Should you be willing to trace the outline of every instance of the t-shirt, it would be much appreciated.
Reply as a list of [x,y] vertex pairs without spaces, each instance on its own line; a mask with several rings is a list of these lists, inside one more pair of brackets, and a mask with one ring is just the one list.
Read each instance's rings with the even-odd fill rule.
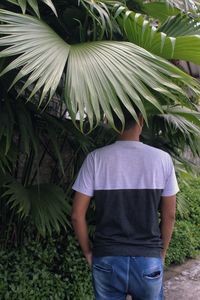
[[161,196],[171,196],[176,194],[179,190],[172,160],[169,154],[161,150],[137,141],[118,141],[110,145],[103,147],[92,152],[87,156],[81,168],[77,178],[73,186],[74,190],[89,196],[94,196],[96,211],[96,228],[93,249],[93,255],[98,256],[142,256],[159,257],[161,253],[162,243],[159,225],[159,220],[158,213]]

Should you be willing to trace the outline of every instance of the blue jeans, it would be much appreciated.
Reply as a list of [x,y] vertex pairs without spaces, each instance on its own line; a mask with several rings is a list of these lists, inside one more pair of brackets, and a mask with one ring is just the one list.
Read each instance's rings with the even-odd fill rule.
[[105,256],[103,257],[93,257],[92,272],[94,292],[95,292],[95,300],[125,300],[127,295],[131,295],[134,300],[163,300],[163,290],[162,286],[163,276],[163,266],[161,258],[147,257],[118,256]]

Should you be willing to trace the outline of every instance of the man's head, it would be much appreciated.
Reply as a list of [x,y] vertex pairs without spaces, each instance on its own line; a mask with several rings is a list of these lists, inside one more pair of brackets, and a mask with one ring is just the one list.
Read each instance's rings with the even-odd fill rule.
[[[126,131],[132,128],[137,127],[137,125],[143,126],[143,118],[141,113],[139,109],[134,104],[133,107],[138,117],[140,125],[137,122],[132,115],[126,108],[124,105],[121,105],[121,108],[124,115],[125,121],[124,131]],[[120,131],[122,131],[122,124],[119,118],[115,115],[114,116],[114,121],[116,128]]]

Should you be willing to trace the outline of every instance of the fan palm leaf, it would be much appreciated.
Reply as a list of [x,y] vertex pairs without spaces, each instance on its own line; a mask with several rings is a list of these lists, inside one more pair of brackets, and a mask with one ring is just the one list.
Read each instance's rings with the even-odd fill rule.
[[199,35],[200,33],[200,27],[199,18],[194,18],[188,15],[182,14],[177,14],[176,16],[172,16],[167,19],[159,28],[158,30],[159,32],[163,32],[169,36],[177,37],[184,36],[195,35]]
[[[2,172],[5,176],[6,172],[11,172],[12,168],[12,164],[16,159],[17,154],[16,156],[17,149],[16,149],[13,147],[7,151],[6,155],[5,156],[6,145],[4,140],[2,138],[0,141],[0,175],[2,180]],[[0,181],[0,187],[1,185],[1,179]]]
[[153,0],[153,1],[148,0],[144,2],[150,3],[148,2],[155,3],[163,3],[169,5],[169,6],[178,8],[180,10],[185,11],[189,11],[196,12],[200,6],[200,1],[198,0]]
[[[0,46],[5,48],[0,53],[0,57],[18,56],[1,72],[1,76],[7,72],[16,69],[21,68],[13,82],[12,86],[18,81],[25,77],[25,83],[20,92],[21,93],[28,87],[35,84],[30,95],[29,99],[43,87],[40,103],[46,99],[47,95],[49,100],[53,97],[66,67],[65,99],[74,122],[78,111],[80,114],[80,123],[82,128],[84,116],[86,112],[92,129],[95,119],[98,124],[103,110],[109,122],[114,126],[113,121],[112,112],[116,113],[123,125],[124,119],[120,105],[120,101],[130,110],[133,116],[137,119],[135,112],[132,106],[133,102],[140,110],[147,121],[144,105],[144,100],[149,102],[162,111],[159,101],[159,94],[166,95],[167,98],[173,101],[178,101],[178,93],[183,94],[185,93],[177,84],[172,82],[171,78],[175,78],[178,84],[190,87],[194,92],[199,88],[197,82],[189,76],[168,62],[131,43],[125,42],[104,41],[74,45],[69,45],[62,39],[46,24],[40,20],[30,16],[13,13],[9,11],[0,10],[0,20],[7,24],[0,25],[0,34],[4,36],[0,40]],[[153,90],[157,92],[157,96],[151,92]]]
[[67,215],[69,214],[70,208],[69,203],[65,200],[65,195],[62,189],[57,186],[48,184],[34,185],[26,188],[22,185],[14,181],[9,181],[3,187],[7,189],[1,197],[7,197],[7,203],[11,209],[16,211],[20,218],[23,219],[30,217],[38,230],[44,237],[48,231],[49,234],[51,234],[53,229],[59,232],[61,226],[66,227],[67,223],[69,225],[67,221]]
[[[163,107],[164,113],[158,116],[163,119],[166,125],[167,123],[169,127],[176,132],[178,131],[183,134],[186,138],[189,136],[193,135],[199,138],[200,134],[200,112],[188,109],[188,108],[177,106],[173,107]],[[197,148],[197,152],[199,151]]]
[[31,74],[23,88],[22,91],[34,82],[38,81],[31,95],[34,95],[43,85],[45,88],[42,95],[41,100],[44,98],[48,91],[50,91],[50,99],[52,96],[59,83],[61,77],[68,57],[70,46],[67,44],[45,24],[45,23],[27,15],[22,15],[0,10],[0,19],[4,22],[10,23],[7,25],[1,25],[0,34],[10,34],[10,36],[3,37],[0,41],[0,46],[12,46],[1,52],[0,57],[4,57],[22,54],[10,64],[2,73],[2,75],[12,69],[24,66],[15,79],[13,83],[14,84],[24,76]]
[[189,109],[179,106],[163,107],[164,114],[155,115],[153,123],[153,131],[158,140],[164,139],[165,141],[162,145],[166,144],[169,148],[172,155],[176,157],[177,160],[182,161],[183,157],[179,155],[184,152],[186,149],[190,149],[194,156],[199,156],[200,154],[199,148],[200,142],[200,112]]
[[[33,10],[38,17],[40,16],[38,4],[38,0],[7,0],[7,1],[19,6],[20,6],[21,10],[22,10],[23,14],[25,14],[27,7],[28,4]],[[57,13],[54,5],[52,1],[50,0],[39,0],[41,1],[51,8],[51,9],[57,17]]]
[[[175,18],[179,20],[179,24],[170,22],[170,32],[175,32],[174,36],[167,36],[167,33],[161,32],[150,24],[142,14],[136,14],[132,11],[126,11],[126,8],[124,8],[125,12],[122,17],[118,17],[118,20],[121,25],[121,28],[124,29],[126,35],[129,42],[132,42],[138,45],[155,54],[167,59],[178,59],[183,60],[190,61],[196,64],[200,64],[200,56],[199,52],[200,44],[200,39],[198,35],[191,35],[199,32],[199,23],[192,20],[188,21],[188,19],[183,16],[178,16]],[[191,28],[186,31],[186,28],[182,29],[182,21],[185,25],[185,21]],[[180,36],[176,37],[179,31],[184,36]],[[189,33],[190,35],[184,35]]]
[[198,0],[165,0],[165,2],[180,9],[187,11],[196,11],[198,9],[200,5],[200,1]]
[[96,23],[101,29],[101,33],[99,38],[98,36],[98,40],[102,40],[105,34],[112,39],[112,35],[114,27],[116,26],[116,22],[112,13],[114,9],[121,9],[122,6],[126,5],[126,1],[122,0],[121,1],[113,0],[80,0],[80,2],[85,9],[93,20],[93,36],[94,40],[97,38],[96,33],[97,29]]
[[168,4],[167,2],[153,2],[149,3],[143,3],[141,9],[143,13],[156,19],[156,20],[160,20],[162,22],[166,21],[170,16],[174,16],[180,13],[180,10],[177,8]]
[[10,148],[11,142],[13,137],[14,129],[14,116],[12,110],[8,101],[7,101],[5,105],[6,106],[2,106],[0,102],[0,140],[5,140],[5,147],[2,149],[0,150],[4,151],[4,155],[8,155],[7,154]]

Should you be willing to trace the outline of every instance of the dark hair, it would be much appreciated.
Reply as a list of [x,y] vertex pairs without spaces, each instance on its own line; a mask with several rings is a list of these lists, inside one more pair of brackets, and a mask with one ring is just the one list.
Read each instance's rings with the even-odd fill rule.
[[[125,130],[127,130],[134,126],[137,122],[132,115],[122,103],[121,108],[124,115],[125,121],[124,131]],[[120,132],[123,129],[122,124],[120,120],[116,114],[114,112],[114,116],[113,117],[115,126]],[[132,106],[135,111],[138,117],[141,113],[137,106],[133,105]]]

